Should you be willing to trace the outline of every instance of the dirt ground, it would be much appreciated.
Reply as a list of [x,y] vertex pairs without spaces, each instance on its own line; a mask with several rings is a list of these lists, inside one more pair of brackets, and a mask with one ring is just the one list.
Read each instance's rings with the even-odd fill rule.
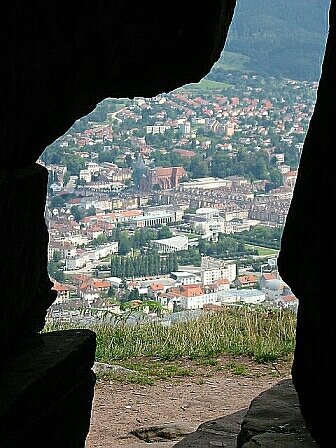
[[252,399],[281,380],[290,377],[290,373],[288,365],[261,366],[250,362],[249,375],[235,375],[231,372],[215,372],[210,375],[205,375],[161,380],[153,385],[126,384],[115,381],[97,381],[94,400],[90,432],[87,439],[86,448],[112,448],[121,447],[138,448],[151,446],[171,448],[176,442],[164,442],[160,444],[147,444],[128,434],[131,430],[141,427],[171,422],[180,423],[187,423],[196,429],[199,424],[212,419],[225,416],[248,407]]

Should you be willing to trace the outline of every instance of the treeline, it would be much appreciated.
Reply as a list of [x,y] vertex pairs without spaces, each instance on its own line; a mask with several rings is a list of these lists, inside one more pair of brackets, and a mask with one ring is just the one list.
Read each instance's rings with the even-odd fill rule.
[[248,243],[258,245],[265,247],[276,249],[280,249],[280,244],[283,230],[283,226],[272,228],[259,225],[254,227],[250,231],[246,231],[239,233],[235,234],[235,239],[243,243]]
[[[328,25],[327,20],[330,0],[240,0],[237,5],[225,50],[250,57],[250,63],[245,65],[245,69],[256,71],[260,73],[295,79],[305,79],[318,80],[320,76],[320,62],[323,56]],[[225,53],[223,58],[225,62]]]
[[198,247],[192,248],[194,247],[192,247],[187,250],[177,252],[178,260],[179,265],[185,266],[188,265],[201,266],[201,255],[199,250]]
[[120,255],[126,255],[132,250],[141,250],[144,246],[148,245],[151,240],[162,239],[171,237],[172,233],[168,226],[164,225],[157,229],[149,228],[137,229],[132,234],[127,231],[122,230],[118,227],[112,230],[112,234],[109,238],[110,241],[118,241],[118,250]]
[[178,270],[178,262],[176,253],[163,256],[156,253],[135,256],[133,257],[130,256],[126,257],[117,255],[112,257],[111,260],[110,272],[112,277],[118,277],[123,279],[128,278],[154,276],[169,274],[170,272]]
[[247,255],[258,255],[258,252],[255,250],[246,248],[244,242],[237,241],[235,237],[226,235],[221,233],[217,242],[208,242],[202,239],[199,240],[199,244],[198,248],[200,253],[204,255],[222,259],[242,256]]
[[168,167],[171,166],[183,166],[192,178],[206,177],[209,176],[223,178],[236,175],[255,180],[269,180],[275,188],[282,185],[282,176],[276,165],[275,161],[269,159],[268,154],[263,150],[251,151],[241,148],[236,155],[228,154],[222,151],[218,151],[214,149],[207,151],[207,158],[199,154],[191,158],[182,157],[172,151],[165,154],[160,153],[160,151],[155,151],[153,155],[155,165]]

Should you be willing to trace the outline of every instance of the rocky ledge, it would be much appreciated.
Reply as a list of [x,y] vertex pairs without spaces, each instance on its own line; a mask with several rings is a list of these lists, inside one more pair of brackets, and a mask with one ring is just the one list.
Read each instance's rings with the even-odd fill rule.
[[282,448],[286,447],[297,448],[317,448],[317,444],[313,440],[306,427],[300,411],[297,395],[291,380],[283,380],[254,399],[249,408],[228,416],[204,423],[193,433],[189,435],[175,445],[176,448],[207,448],[211,447],[244,448],[252,448],[256,447],[267,448]]

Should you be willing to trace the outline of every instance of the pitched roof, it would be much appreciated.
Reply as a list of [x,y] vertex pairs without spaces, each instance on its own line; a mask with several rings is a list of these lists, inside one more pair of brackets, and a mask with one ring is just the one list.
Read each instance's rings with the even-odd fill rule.
[[262,276],[266,281],[271,280],[277,279],[277,277],[275,273],[263,273]]
[[54,280],[52,280],[54,283],[52,290],[56,290],[56,291],[61,293],[62,292],[66,292],[71,290],[72,288],[67,285],[63,284],[60,283]]
[[230,281],[226,278],[221,278],[217,280],[216,279],[215,284],[220,285],[230,284]]
[[293,303],[297,301],[297,298],[292,294],[288,295],[285,295],[280,297],[280,300],[286,303]]
[[257,282],[257,277],[255,275],[249,274],[247,275],[239,276],[238,279],[241,284],[246,283],[253,283]]
[[103,280],[92,278],[90,278],[82,283],[79,287],[80,290],[86,290],[87,288],[94,289],[106,289],[110,287],[110,282]]
[[153,291],[160,291],[164,289],[164,286],[162,284],[158,283],[154,283],[150,285],[149,288]]

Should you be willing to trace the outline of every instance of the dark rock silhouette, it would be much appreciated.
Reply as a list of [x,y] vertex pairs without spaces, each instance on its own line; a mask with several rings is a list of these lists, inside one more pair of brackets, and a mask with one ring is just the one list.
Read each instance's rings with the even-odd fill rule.
[[[34,164],[45,148],[67,130],[75,120],[93,110],[97,103],[107,97],[152,96],[201,79],[220,56],[235,6],[235,0],[151,1],[83,0],[79,2],[26,0],[3,0],[0,5],[1,86],[0,215],[0,283],[2,287],[0,305],[0,352],[3,368],[11,357],[14,381],[18,372],[13,366],[20,358],[18,353],[34,346],[33,353],[44,343],[36,334],[43,328],[45,311],[54,299],[47,273],[47,236],[43,216],[47,177],[46,170]],[[334,257],[335,238],[332,232],[335,184],[336,85],[335,81],[336,47],[336,1],[332,0],[330,16],[330,32],[316,107],[304,147],[292,203],[285,228],[279,260],[280,274],[299,299],[297,342],[293,372],[293,379],[304,418],[312,435],[320,447],[330,446],[329,438],[333,431],[333,409],[336,398],[336,327],[335,323],[336,303],[326,278],[332,278]],[[91,366],[93,362],[94,346],[93,339],[84,332],[80,343],[86,383],[81,385],[81,393],[74,396],[83,412],[71,429],[74,434],[87,434],[90,417],[87,404],[80,406],[80,397],[91,396],[92,386]],[[68,399],[78,383],[78,359],[69,355],[66,373],[73,381],[73,390],[68,383]],[[28,446],[34,438],[34,430],[29,425],[35,418],[31,413],[27,422],[27,437],[21,434],[22,446]],[[59,439],[50,441],[49,447],[70,446],[68,434],[62,445]],[[65,417],[59,414],[53,423],[61,430]],[[12,446],[3,430],[0,434],[2,446]],[[47,431],[51,418],[46,417],[38,431]],[[33,384],[45,385],[56,381],[57,375]],[[83,446],[83,438],[71,447]],[[42,442],[32,444],[37,448],[44,446]],[[44,366],[50,361],[46,355],[43,359]],[[60,360],[58,375],[64,366]],[[46,408],[55,404],[46,400]],[[37,420],[41,408],[35,410]],[[0,401],[0,409],[7,404]],[[37,385],[33,393],[39,394]],[[12,412],[13,426],[16,417]]]
[[[55,298],[47,272],[47,250],[48,238],[44,217],[47,182],[47,170],[35,163],[45,148],[64,133],[76,120],[94,109],[97,103],[108,97],[152,96],[201,79],[207,74],[220,55],[234,10],[235,0],[215,0],[210,3],[200,0],[187,1],[165,0],[161,1],[85,0],[79,2],[26,0],[5,0],[0,4],[1,92],[0,208],[0,358],[2,362],[0,412],[8,424],[0,427],[1,446],[5,447],[66,448],[82,448],[89,428],[94,375],[91,370],[94,361],[95,337],[84,330],[73,335],[73,351],[69,350],[69,333],[46,336],[36,335],[43,329],[46,311]],[[30,361],[27,375],[22,375],[22,359]],[[19,428],[18,438],[5,428]],[[19,381],[24,381],[21,388],[9,387]],[[61,403],[69,410],[64,413]],[[47,395],[47,389],[56,393]],[[40,406],[34,405],[35,397]]]
[[336,66],[336,2],[332,0],[329,23],[330,29],[315,110],[309,128],[302,154],[293,198],[285,226],[278,263],[280,275],[291,288],[299,300],[296,349],[292,374],[295,387],[298,393],[302,413],[313,436],[321,447],[329,446],[334,417],[332,410],[336,399],[336,327],[335,323],[336,303],[330,283],[333,273],[335,238],[333,230],[336,182],[335,170],[336,88],[335,80]]

